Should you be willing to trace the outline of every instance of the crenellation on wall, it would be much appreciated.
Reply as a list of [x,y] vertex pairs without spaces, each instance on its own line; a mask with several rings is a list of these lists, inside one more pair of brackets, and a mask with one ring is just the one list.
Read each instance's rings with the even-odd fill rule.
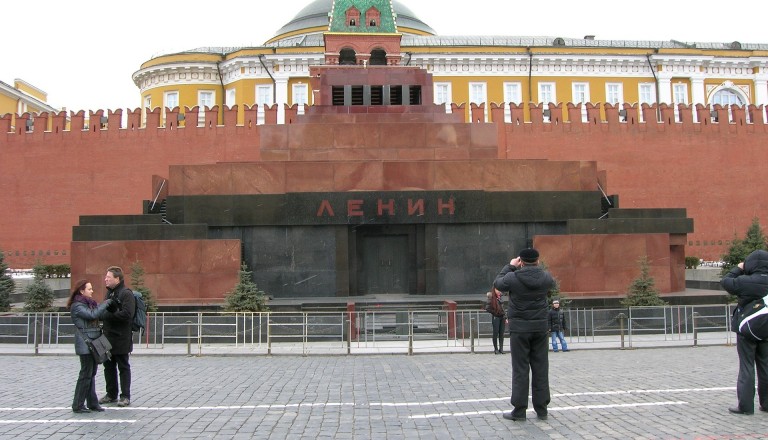
[[[598,129],[605,130],[634,128],[644,132],[653,127],[656,131],[677,131],[709,133],[713,130],[726,132],[741,131],[764,133],[768,130],[765,106],[712,105],[650,104],[568,103],[563,111],[563,103],[527,103],[529,114],[526,120],[525,103],[490,103],[489,121],[519,127],[526,131],[550,132],[559,130],[573,132]],[[6,133],[0,140],[0,148],[4,142],[12,143],[19,136],[41,137],[44,133],[53,133],[56,137],[44,136],[49,142],[58,142],[74,133],[100,135],[124,131],[138,131],[144,136],[166,136],[169,131],[183,132],[183,128],[213,129],[219,127],[229,130],[239,128],[252,129],[258,125],[265,126],[303,124],[320,116],[312,106],[305,106],[305,115],[298,115],[298,105],[285,106],[285,122],[278,125],[278,104],[263,106],[263,121],[259,122],[258,105],[242,108],[243,125],[238,123],[239,107],[216,106],[200,110],[199,106],[169,109],[128,109],[123,120],[123,109],[89,111],[87,118],[84,110],[70,111],[68,120],[66,111],[55,113],[24,113],[20,115],[6,114],[0,117],[0,133]],[[467,123],[467,114],[471,115],[469,123],[485,123],[486,103],[471,103],[467,112],[465,103],[459,104],[451,103],[451,113],[442,113],[443,105],[435,105],[431,113],[415,113],[409,118],[416,122],[427,118],[437,122]],[[359,109],[353,106],[345,110],[344,116],[364,115],[359,120],[385,121],[392,112],[376,113],[377,108]],[[408,107],[394,109],[398,112],[411,113]],[[505,106],[509,107],[510,121],[506,121]],[[586,108],[587,120],[583,121],[582,108]],[[205,117],[199,120],[201,111]]]

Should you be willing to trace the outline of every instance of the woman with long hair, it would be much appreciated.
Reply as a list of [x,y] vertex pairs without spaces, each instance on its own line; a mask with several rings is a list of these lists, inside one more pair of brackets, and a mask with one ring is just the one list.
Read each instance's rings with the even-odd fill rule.
[[504,354],[503,349],[503,344],[505,325],[508,321],[507,320],[506,312],[503,307],[501,296],[501,292],[494,288],[489,292],[487,292],[488,300],[486,307],[486,311],[492,315],[493,340],[494,350],[494,354]]
[[101,333],[99,320],[113,301],[108,299],[99,305],[93,298],[93,288],[91,283],[86,280],[76,282],[67,302],[67,306],[70,310],[71,319],[76,328],[75,333],[75,350],[80,359],[81,366],[75,389],[72,410],[76,413],[86,413],[92,411],[104,411],[103,407],[99,405],[95,387],[95,380],[98,364],[92,355],[84,338],[94,339],[99,337]]

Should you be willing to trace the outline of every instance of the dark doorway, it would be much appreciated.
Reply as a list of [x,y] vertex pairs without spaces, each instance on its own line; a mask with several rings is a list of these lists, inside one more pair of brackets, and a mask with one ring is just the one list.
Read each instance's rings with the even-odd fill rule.
[[408,268],[407,264],[408,246],[408,235],[390,235],[388,236],[378,236],[366,237],[363,241],[363,259],[362,264],[365,281],[364,289],[367,294],[398,293],[408,293]]
[[353,295],[394,294],[414,294],[423,293],[419,288],[419,268],[417,256],[421,254],[419,242],[418,225],[367,225],[352,228],[350,239],[352,258],[350,263],[351,287],[350,291]]

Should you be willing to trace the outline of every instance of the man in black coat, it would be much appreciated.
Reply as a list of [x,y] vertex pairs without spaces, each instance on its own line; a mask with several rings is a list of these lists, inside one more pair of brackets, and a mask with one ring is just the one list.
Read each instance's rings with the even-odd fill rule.
[[[99,404],[118,402],[117,406],[122,407],[130,405],[131,394],[130,390],[131,382],[131,372],[129,360],[129,356],[133,349],[132,328],[132,323],[136,308],[133,292],[124,285],[124,273],[120,267],[112,266],[107,271],[105,278],[105,284],[107,288],[106,299],[113,299],[113,306],[109,308],[103,318],[103,331],[112,346],[112,359],[104,363],[104,374],[106,386],[106,394],[100,399]],[[118,368],[119,370],[119,389],[118,386]]]
[[536,249],[529,248],[521,250],[520,255],[503,268],[494,281],[494,287],[500,291],[509,293],[508,313],[510,338],[510,350],[512,361],[512,392],[510,401],[513,407],[512,412],[502,414],[505,419],[517,421],[526,419],[526,412],[528,404],[529,371],[531,375],[531,394],[533,407],[539,419],[547,419],[547,406],[550,401],[548,374],[548,319],[547,296],[555,284],[553,277],[538,265],[539,253]]
[[[738,407],[729,407],[730,412],[736,414],[754,414],[755,378],[755,370],[757,369],[759,407],[760,411],[768,411],[768,340],[757,341],[737,332],[737,350],[739,358],[739,370],[737,384]],[[764,250],[756,250],[729,272],[721,281],[722,287],[728,292],[738,297],[738,307],[742,308],[752,301],[763,298],[768,292],[768,252]],[[738,322],[734,322],[733,330],[738,331]]]

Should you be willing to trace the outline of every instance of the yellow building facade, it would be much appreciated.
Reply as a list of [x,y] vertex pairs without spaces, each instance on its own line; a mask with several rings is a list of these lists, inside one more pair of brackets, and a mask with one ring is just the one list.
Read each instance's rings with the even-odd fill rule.
[[54,112],[58,110],[47,104],[47,93],[33,85],[21,79],[15,79],[12,85],[0,81],[0,115],[11,114],[12,119],[12,123],[15,127],[15,115],[21,115],[27,112],[38,114],[42,112]]
[[[485,104],[487,121],[490,113],[490,103],[559,105],[592,103],[693,105],[768,104],[768,44],[679,42],[675,41],[602,41],[591,36],[580,38],[498,36],[439,36],[424,22],[430,17],[415,17],[403,1],[393,1],[395,32],[400,38],[399,65],[425,68],[433,76],[435,104],[464,104],[468,116],[470,103]],[[278,105],[278,123],[284,122],[284,106],[298,105],[300,113],[305,105],[313,105],[313,92],[309,84],[309,66],[325,64],[327,53],[324,37],[329,32],[328,23],[334,0],[313,0],[261,47],[203,48],[159,56],[142,64],[132,78],[140,91],[142,108],[205,107],[238,105],[240,123],[243,119],[243,106],[258,106],[261,121],[264,105]],[[582,114],[586,119],[586,109],[582,104]]]

